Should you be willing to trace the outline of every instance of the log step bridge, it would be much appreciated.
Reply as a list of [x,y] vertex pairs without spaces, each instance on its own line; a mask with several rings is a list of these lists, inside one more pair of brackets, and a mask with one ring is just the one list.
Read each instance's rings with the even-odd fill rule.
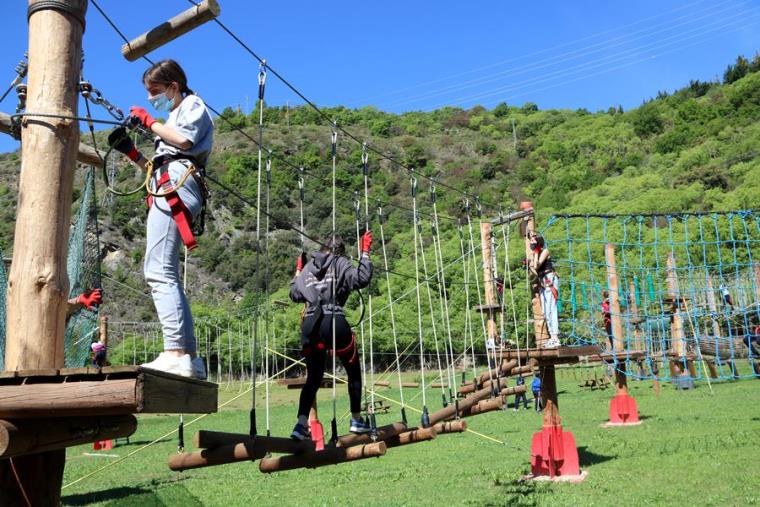
[[201,431],[194,437],[194,442],[197,447],[208,447],[196,452],[176,454],[170,457],[168,463],[170,469],[174,471],[180,471],[239,462],[248,462],[263,458],[272,453],[288,453],[293,455],[314,453],[314,443],[310,441],[298,441],[288,438],[260,436],[250,437],[249,435],[206,431]]
[[13,371],[0,373],[0,419],[17,419],[123,415],[141,413],[213,413],[217,411],[218,386],[212,383],[134,366],[100,368],[76,368],[41,370]]
[[467,431],[467,425],[466,421],[462,420],[453,420],[451,421],[441,422],[434,425],[437,435],[455,433],[461,433]]
[[383,441],[369,444],[349,447],[327,447],[321,451],[296,455],[287,455],[262,459],[259,463],[260,472],[269,473],[304,468],[314,468],[374,457],[379,457],[385,455],[387,447]]

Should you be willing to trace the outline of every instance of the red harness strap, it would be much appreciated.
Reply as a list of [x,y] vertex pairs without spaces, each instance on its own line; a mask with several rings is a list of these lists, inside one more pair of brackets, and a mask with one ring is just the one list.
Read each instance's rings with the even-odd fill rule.
[[[197,247],[197,242],[192,232],[192,215],[182,201],[177,192],[173,189],[169,175],[168,170],[163,170],[158,181],[158,189],[162,189],[165,192],[169,192],[165,197],[184,244],[188,250],[192,250]],[[147,201],[149,209],[153,203],[153,196],[148,195]]]
[[352,331],[351,339],[350,343],[345,347],[341,349],[338,349],[336,353],[339,358],[344,359],[350,364],[354,365],[358,357],[358,353],[356,343],[356,335]]

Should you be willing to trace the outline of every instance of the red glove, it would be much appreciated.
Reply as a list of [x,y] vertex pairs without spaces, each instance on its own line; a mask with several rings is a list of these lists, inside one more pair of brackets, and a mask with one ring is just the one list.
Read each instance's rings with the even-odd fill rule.
[[304,266],[306,263],[306,254],[302,252],[298,257],[296,263],[296,271],[298,272],[302,271]]
[[131,117],[132,116],[140,120],[140,121],[146,128],[150,130],[152,126],[156,121],[146,110],[145,108],[136,106],[132,106],[129,113]]
[[361,237],[361,252],[369,254],[372,242],[372,233],[368,229]]
[[89,310],[93,310],[96,305],[100,305],[102,302],[102,290],[98,288],[97,289],[93,289],[79,295],[76,299],[76,303],[80,304],[84,306]]

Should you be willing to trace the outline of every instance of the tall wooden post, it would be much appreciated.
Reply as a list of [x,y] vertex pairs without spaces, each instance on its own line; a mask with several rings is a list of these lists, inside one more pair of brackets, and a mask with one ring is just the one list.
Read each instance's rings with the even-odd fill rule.
[[684,360],[686,353],[685,338],[681,310],[682,295],[679,290],[675,260],[672,251],[667,258],[667,280],[669,296],[671,303],[672,312],[671,321],[671,342],[672,352],[675,356],[671,363],[671,370],[675,376],[683,376],[686,371],[684,364]]
[[488,337],[495,343],[498,335],[495,317],[495,309],[497,306],[494,285],[492,247],[491,249],[492,226],[490,222],[486,221],[481,223],[481,233],[482,255],[484,284],[485,304],[488,311],[487,330]]
[[626,348],[625,339],[623,331],[620,300],[619,295],[619,280],[616,268],[615,249],[614,244],[605,244],[605,257],[610,299],[610,313],[614,344],[613,357],[617,358],[615,373],[616,389],[616,394],[610,403],[609,417],[609,423],[617,425],[626,425],[639,423],[638,409],[635,400],[629,395],[627,380],[625,356]]
[[760,264],[753,264],[753,280],[755,300],[755,304],[760,304]]
[[[58,368],[64,366],[64,330],[69,283],[67,277],[66,262],[74,171],[79,143],[79,123],[73,120],[37,117],[26,117],[22,123],[22,155],[14,245],[14,254],[8,284],[7,331],[5,361],[7,370]],[[54,3],[37,0],[29,0],[29,61],[27,110],[35,113],[78,116],[78,88],[82,41],[87,0],[59,0]],[[66,451],[59,450],[13,459],[14,472],[6,461],[0,462],[0,505],[26,505],[25,494],[32,506],[58,505]]]
[[[616,269],[615,249],[613,244],[605,244],[605,252],[606,266],[609,291],[611,324],[614,342],[614,349],[613,354],[619,358],[625,353],[625,343],[622,324],[620,299],[619,296],[619,281]],[[615,372],[616,384],[616,388],[618,392],[628,392],[626,370],[626,365],[624,361],[619,363]]]

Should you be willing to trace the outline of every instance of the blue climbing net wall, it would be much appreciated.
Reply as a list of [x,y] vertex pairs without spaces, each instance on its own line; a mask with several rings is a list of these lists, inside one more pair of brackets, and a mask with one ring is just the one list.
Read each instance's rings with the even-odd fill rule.
[[[70,285],[70,298],[75,297],[88,289],[101,287],[100,255],[95,188],[95,169],[89,169],[86,175],[81,199],[75,205],[75,219],[71,229],[68,248],[67,269]],[[89,359],[90,344],[96,339],[99,330],[98,311],[80,308],[68,317],[65,334],[64,355],[66,367],[77,367],[85,365]],[[4,362],[6,327],[6,297],[7,279],[4,263],[0,263],[0,339],[0,371],[4,370]],[[0,250],[0,261],[3,254]]]
[[[668,361],[697,361],[700,365],[692,371],[700,379],[706,376],[703,359],[714,364],[720,378],[754,377],[760,374],[760,325],[760,218],[757,210],[705,213],[607,215],[553,215],[542,230],[560,278],[559,311],[563,338],[568,345],[597,344],[610,351],[611,346],[602,311],[603,293],[609,289],[605,245],[614,245],[625,353],[626,371],[631,376],[669,378]],[[672,327],[676,312],[681,323],[682,333]]]

